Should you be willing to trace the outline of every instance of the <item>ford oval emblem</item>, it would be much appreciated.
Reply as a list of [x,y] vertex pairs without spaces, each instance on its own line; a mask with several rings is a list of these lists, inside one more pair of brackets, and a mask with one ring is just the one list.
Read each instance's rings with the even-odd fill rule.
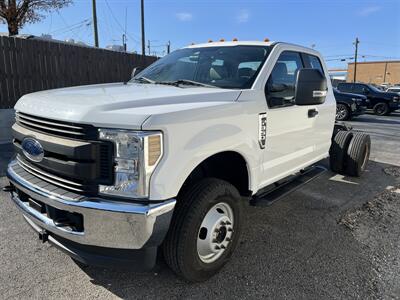
[[21,145],[22,147],[23,154],[30,160],[34,162],[41,162],[44,156],[44,151],[42,145],[36,140],[32,138],[28,137],[23,140]]

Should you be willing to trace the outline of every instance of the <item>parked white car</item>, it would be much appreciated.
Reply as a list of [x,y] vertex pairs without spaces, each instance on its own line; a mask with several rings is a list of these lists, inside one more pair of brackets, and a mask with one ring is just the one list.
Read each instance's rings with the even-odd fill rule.
[[386,92],[392,92],[396,93],[400,95],[400,86],[391,86],[393,87],[388,87],[390,88],[386,89]]
[[349,131],[342,125],[335,125],[336,104],[326,67],[320,54],[314,50],[291,44],[266,42],[239,42],[235,41],[194,45],[178,50],[159,60],[138,74],[129,82],[67,88],[34,93],[22,97],[16,105],[16,122],[13,127],[17,157],[8,166],[9,188],[12,199],[43,242],[48,241],[82,263],[116,267],[120,265],[138,270],[148,269],[154,266],[158,249],[162,249],[167,264],[179,275],[189,281],[203,281],[216,273],[229,259],[239,240],[242,225],[244,204],[276,200],[297,185],[290,175],[297,174],[311,178],[316,174],[310,166],[329,156],[332,170],[344,174],[358,176],[365,170],[369,156],[370,140],[368,135]]

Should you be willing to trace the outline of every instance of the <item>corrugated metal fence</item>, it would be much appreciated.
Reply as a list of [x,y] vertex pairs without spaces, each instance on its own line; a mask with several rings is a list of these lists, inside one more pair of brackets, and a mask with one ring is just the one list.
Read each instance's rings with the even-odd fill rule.
[[141,55],[117,52],[103,49],[73,45],[61,42],[49,41],[37,39],[26,39],[0,36],[0,109],[12,108],[20,97],[25,94],[42,90],[72,86],[91,84],[123,81],[129,79],[132,69],[136,66],[146,66],[155,61],[157,57],[146,56],[143,60]]

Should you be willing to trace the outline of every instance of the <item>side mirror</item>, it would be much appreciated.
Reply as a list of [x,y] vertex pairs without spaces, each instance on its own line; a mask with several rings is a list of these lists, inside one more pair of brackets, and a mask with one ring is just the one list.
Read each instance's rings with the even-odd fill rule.
[[135,67],[132,71],[131,75],[131,79],[133,78],[144,69],[140,67]]
[[295,97],[295,101],[296,105],[315,105],[324,103],[327,93],[327,80],[325,76],[319,70],[315,69],[307,68],[303,68],[305,69],[300,69],[297,75],[296,88]]

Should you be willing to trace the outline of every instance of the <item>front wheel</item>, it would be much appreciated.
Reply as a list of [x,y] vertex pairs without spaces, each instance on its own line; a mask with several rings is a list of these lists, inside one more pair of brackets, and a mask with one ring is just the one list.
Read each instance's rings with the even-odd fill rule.
[[347,105],[340,103],[338,103],[336,107],[336,120],[341,121],[345,121],[349,119],[350,119],[350,111]]
[[388,104],[384,102],[378,102],[373,108],[375,114],[381,116],[387,115],[390,114],[390,109]]
[[220,270],[230,258],[238,242],[242,223],[242,205],[240,195],[236,188],[227,182],[212,177],[201,181],[189,188],[179,197],[170,228],[163,246],[165,260],[172,270],[179,276],[191,282],[200,282],[208,279]]

